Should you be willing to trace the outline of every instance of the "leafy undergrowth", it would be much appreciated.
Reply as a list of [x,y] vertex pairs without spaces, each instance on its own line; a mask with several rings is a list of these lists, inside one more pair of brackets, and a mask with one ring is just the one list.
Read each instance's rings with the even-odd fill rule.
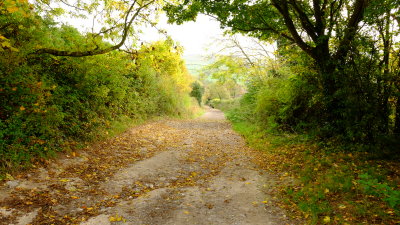
[[287,210],[291,217],[298,218],[304,218],[311,224],[400,224],[400,163],[396,161],[388,161],[376,158],[372,153],[364,152],[351,153],[338,149],[334,151],[321,148],[300,135],[268,134],[251,124],[242,122],[233,124],[235,130],[242,134],[251,147],[261,150],[262,157],[256,162],[278,177],[272,194],[275,199],[274,203]]

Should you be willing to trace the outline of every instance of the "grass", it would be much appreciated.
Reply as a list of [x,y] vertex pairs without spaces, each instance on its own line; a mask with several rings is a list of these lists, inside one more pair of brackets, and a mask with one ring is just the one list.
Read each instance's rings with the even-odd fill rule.
[[276,204],[287,210],[290,216],[294,218],[304,218],[308,224],[400,224],[400,163],[387,160],[377,159],[372,153],[364,152],[348,152],[338,146],[334,150],[321,147],[304,135],[284,134],[271,134],[250,123],[233,121],[233,128],[244,137],[250,146],[262,152],[262,159],[260,163],[265,169],[278,176],[282,182],[277,184],[272,194],[280,199]]

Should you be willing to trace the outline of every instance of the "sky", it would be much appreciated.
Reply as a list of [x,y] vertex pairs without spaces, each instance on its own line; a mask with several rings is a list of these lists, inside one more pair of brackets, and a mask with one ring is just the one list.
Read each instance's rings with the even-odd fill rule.
[[[220,40],[227,39],[224,36],[224,32],[220,27],[220,23],[213,18],[200,14],[197,17],[196,21],[186,22],[181,25],[171,24],[167,24],[167,17],[165,14],[161,13],[159,17],[159,21],[156,27],[160,30],[165,30],[170,37],[184,48],[183,58],[187,61],[188,64],[193,64],[200,65],[209,64],[210,61],[204,58],[210,55],[218,53],[221,54],[220,50],[228,43]],[[159,33],[157,29],[148,25],[148,27],[139,28],[143,31],[138,35],[140,39],[139,41],[148,42],[156,41],[161,39],[165,39],[165,35]],[[83,20],[85,19],[71,18],[70,19],[60,18],[60,22],[65,22],[77,28],[82,31],[86,31],[90,30],[92,26],[91,19]],[[247,51],[251,52],[255,45],[254,40],[237,34],[236,39],[240,41],[241,46],[247,47]],[[231,52],[225,50],[224,54],[230,54]],[[272,48],[266,47],[273,52]],[[95,26],[99,28],[100,24],[99,24]]]
[[[160,21],[157,27],[166,30],[173,40],[177,41],[180,45],[184,47],[184,55],[188,56],[191,55],[206,55],[209,53],[208,48],[214,41],[223,37],[223,32],[220,28],[219,22],[218,22],[210,17],[203,15],[198,15],[196,22],[187,22],[181,25],[173,25],[167,23],[167,18],[164,14],[160,17]],[[154,41],[158,40],[164,36],[159,34],[154,28],[147,28],[142,35],[142,38],[147,41]]]
[[[184,56],[197,55],[201,55],[203,56],[208,54],[207,47],[217,39],[221,39],[223,36],[223,31],[220,27],[219,22],[209,16],[199,15],[198,16],[196,21],[186,22],[182,25],[170,24],[167,23],[167,16],[164,14],[160,14],[159,22],[156,27],[159,29],[165,30],[172,39],[184,47]],[[143,33],[139,35],[140,39],[146,42],[156,41],[161,39],[165,39],[164,35],[159,33],[156,28],[150,26],[142,28]],[[83,31],[87,30],[91,28],[91,20],[86,20],[74,18],[60,18],[60,22],[65,22]]]

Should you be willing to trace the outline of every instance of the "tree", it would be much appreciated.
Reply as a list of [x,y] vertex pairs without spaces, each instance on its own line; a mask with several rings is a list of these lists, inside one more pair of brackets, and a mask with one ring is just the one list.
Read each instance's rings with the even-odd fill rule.
[[198,81],[194,81],[196,82],[192,83],[192,91],[190,92],[190,96],[194,97],[197,101],[200,106],[201,106],[203,93],[204,93],[204,88]]
[[238,57],[222,55],[217,55],[216,59],[213,63],[206,66],[201,69],[201,75],[202,79],[209,78],[215,81],[219,86],[224,87],[228,90],[230,97],[235,98],[240,94],[242,87],[241,83],[243,82],[246,76],[250,65],[245,64],[245,59]]
[[[185,21],[192,20],[196,17],[198,13],[204,13],[212,16],[221,22],[222,27],[227,27],[231,28],[233,32],[240,32],[263,39],[276,38],[284,38],[295,44],[315,60],[322,70],[330,72],[332,69],[331,61],[343,60],[350,49],[350,44],[355,38],[360,23],[364,18],[365,11],[369,4],[370,0],[343,1],[345,0],[316,0],[310,1],[288,0],[250,1],[234,1],[224,0],[220,1],[202,0],[186,1],[180,5],[173,5],[169,4],[165,8],[168,14],[170,22],[175,22],[179,24]],[[329,44],[335,38],[335,46],[330,47]]]
[[332,74],[344,61],[351,48],[351,44],[355,38],[360,28],[360,24],[365,18],[366,11],[368,10],[368,17],[382,16],[382,12],[376,9],[384,0],[375,1],[363,0],[348,1],[342,0],[320,0],[306,1],[298,0],[238,1],[220,0],[222,1],[202,0],[191,0],[179,5],[168,4],[165,8],[169,17],[169,21],[180,24],[186,21],[195,19],[198,13],[204,13],[214,17],[220,22],[222,27],[226,27],[231,28],[232,32],[238,32],[263,39],[285,39],[291,43],[295,44],[314,60],[319,68],[323,77],[323,85],[325,89],[326,95],[332,96],[337,89],[336,79]]
[[[34,5],[24,0],[17,1],[5,0],[0,5],[0,9],[4,9],[5,13],[10,13],[16,16],[26,17],[26,15],[38,13],[46,17],[75,18],[79,18],[92,25],[90,32],[87,32],[85,42],[74,48],[61,49],[55,48],[49,42],[48,46],[39,46],[33,49],[31,54],[43,54],[45,53],[57,56],[62,56],[79,57],[103,54],[123,48],[130,49],[126,44],[128,39],[136,34],[139,30],[137,27],[145,23],[156,25],[153,21],[159,11],[161,0],[136,0],[132,1],[106,0],[76,1],[72,3],[67,0],[37,0]],[[4,28],[12,25],[8,20],[5,24],[1,24],[0,28]],[[129,45],[135,44],[131,39]]]
[[[296,46],[313,61],[318,71],[318,77],[324,98],[321,123],[330,125],[336,133],[344,132],[364,118],[371,118],[371,110],[376,111],[374,116],[380,116],[378,112],[378,101],[387,106],[389,96],[396,96],[396,93],[383,93],[391,88],[381,88],[381,99],[377,99],[376,79],[386,80],[385,85],[392,85],[384,71],[388,71],[387,65],[393,64],[387,61],[393,53],[388,53],[391,46],[387,28],[398,30],[399,26],[395,21],[399,20],[400,0],[309,0],[258,0],[254,1],[242,0],[222,0],[218,1],[206,0],[187,0],[180,4],[169,4],[164,7],[171,22],[180,24],[186,21],[194,20],[198,13],[208,14],[218,20],[223,28],[229,28],[232,33],[241,33],[264,40],[274,40],[278,42],[278,48],[283,48],[289,46]],[[370,108],[364,107],[362,112],[353,106],[362,104],[360,100],[368,103]],[[378,57],[382,57],[382,67],[374,66]],[[362,64],[370,67],[370,71],[365,70],[357,71]],[[382,42],[373,38],[378,34],[383,35]],[[388,117],[388,109],[383,116]],[[351,107],[353,111],[344,112]],[[363,91],[355,90],[355,86]],[[362,115],[354,116],[358,113]],[[384,18],[393,18],[390,20]]]

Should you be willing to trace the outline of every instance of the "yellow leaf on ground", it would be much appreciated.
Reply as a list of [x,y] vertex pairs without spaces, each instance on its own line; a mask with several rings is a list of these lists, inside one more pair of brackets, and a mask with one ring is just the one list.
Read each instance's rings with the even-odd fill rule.
[[323,220],[324,223],[329,223],[330,221],[330,217],[329,216],[325,216]]
[[15,180],[15,179],[11,174],[7,173],[6,174],[6,179],[9,180]]

